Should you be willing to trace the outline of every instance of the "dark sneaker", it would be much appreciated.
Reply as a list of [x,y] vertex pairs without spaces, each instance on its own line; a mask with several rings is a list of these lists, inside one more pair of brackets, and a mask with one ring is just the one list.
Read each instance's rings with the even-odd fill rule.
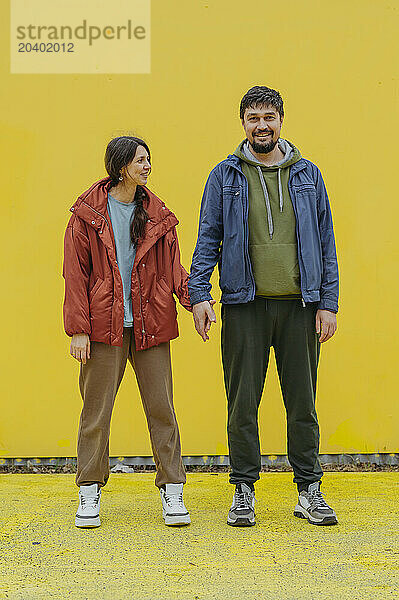
[[255,503],[255,493],[249,486],[244,483],[237,483],[234,495],[232,505],[228,514],[227,525],[243,527],[255,525],[255,513],[254,509]]
[[300,492],[298,498],[298,502],[294,510],[294,516],[307,519],[309,523],[316,525],[334,525],[338,523],[336,515],[333,509],[325,502],[323,495],[320,491],[320,482],[318,481],[309,485],[307,489]]

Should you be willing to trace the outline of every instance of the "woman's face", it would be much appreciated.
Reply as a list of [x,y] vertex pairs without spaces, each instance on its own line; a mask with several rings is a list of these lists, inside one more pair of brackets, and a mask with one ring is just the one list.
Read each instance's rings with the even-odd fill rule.
[[129,181],[133,180],[136,185],[146,185],[149,174],[151,170],[151,167],[148,154],[146,150],[143,146],[138,146],[136,152],[135,156],[131,163],[122,169],[122,173],[123,177]]

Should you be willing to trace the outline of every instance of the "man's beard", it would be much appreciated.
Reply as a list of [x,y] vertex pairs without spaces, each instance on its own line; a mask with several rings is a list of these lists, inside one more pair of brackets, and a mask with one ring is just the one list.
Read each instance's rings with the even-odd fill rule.
[[277,143],[278,139],[276,142],[272,139],[267,142],[263,143],[259,143],[255,141],[251,142],[249,142],[254,152],[260,154],[267,154],[271,152],[275,147]]

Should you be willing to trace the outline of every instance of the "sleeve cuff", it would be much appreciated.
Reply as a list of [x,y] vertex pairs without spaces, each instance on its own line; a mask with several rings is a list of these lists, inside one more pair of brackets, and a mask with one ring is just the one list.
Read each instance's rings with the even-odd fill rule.
[[212,297],[209,292],[203,292],[199,291],[201,292],[196,292],[190,293],[190,302],[192,306],[199,303],[204,301],[208,301],[212,300]]
[[321,310],[327,310],[331,312],[336,313],[338,312],[338,303],[334,301],[327,299],[321,299],[319,302],[318,309]]

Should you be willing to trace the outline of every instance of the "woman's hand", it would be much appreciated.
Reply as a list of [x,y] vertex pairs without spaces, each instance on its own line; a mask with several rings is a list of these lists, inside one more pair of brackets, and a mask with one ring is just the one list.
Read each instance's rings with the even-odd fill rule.
[[70,354],[79,362],[86,364],[86,362],[90,357],[90,340],[88,334],[83,333],[81,334],[74,334],[72,337],[70,349]]

